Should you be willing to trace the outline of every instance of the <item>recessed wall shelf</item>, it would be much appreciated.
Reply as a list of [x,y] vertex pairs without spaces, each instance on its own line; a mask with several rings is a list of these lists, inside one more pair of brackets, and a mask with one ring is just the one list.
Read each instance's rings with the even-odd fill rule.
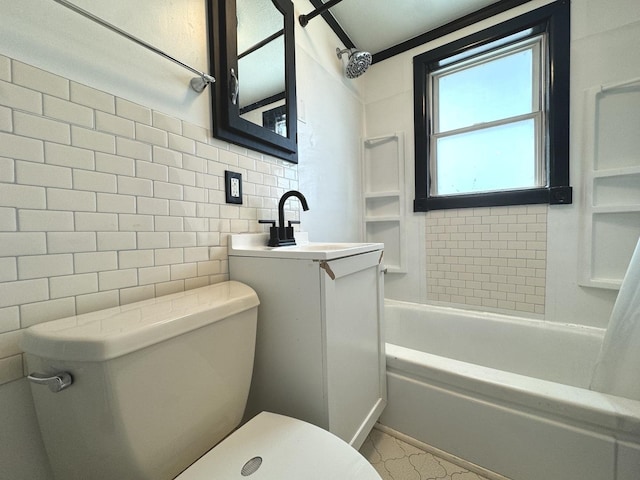
[[382,136],[363,139],[364,229],[365,242],[381,242],[385,244],[384,260],[388,273],[405,273],[407,269],[404,227],[404,215],[405,201],[403,193],[405,183],[404,166],[404,133],[395,133]]
[[640,123],[640,78],[619,83],[596,87],[587,91],[587,109],[585,117],[584,144],[585,169],[584,184],[585,211],[581,244],[582,269],[579,280],[579,285],[609,289],[619,289],[640,234],[640,138],[637,133],[637,127]]

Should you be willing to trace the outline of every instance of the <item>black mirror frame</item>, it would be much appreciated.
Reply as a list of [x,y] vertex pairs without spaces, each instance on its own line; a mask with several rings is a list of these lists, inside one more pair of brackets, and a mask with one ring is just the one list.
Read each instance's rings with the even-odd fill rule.
[[213,135],[220,139],[294,163],[298,163],[297,148],[297,115],[295,69],[295,41],[294,37],[295,19],[293,4],[290,0],[272,0],[275,7],[284,15],[285,73],[285,95],[287,115],[287,136],[285,137],[240,117],[239,106],[230,101],[231,88],[229,74],[231,68],[238,72],[236,20],[236,0],[207,0],[210,68],[216,79],[212,94]]

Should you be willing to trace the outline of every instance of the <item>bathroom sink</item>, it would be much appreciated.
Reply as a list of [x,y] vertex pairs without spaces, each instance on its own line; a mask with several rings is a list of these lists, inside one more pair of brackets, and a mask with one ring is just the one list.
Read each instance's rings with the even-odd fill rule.
[[329,242],[309,242],[307,232],[297,232],[296,238],[297,245],[276,247],[268,247],[269,234],[240,234],[230,236],[228,251],[230,256],[244,256],[297,259],[330,260],[384,249],[384,243],[351,243]]

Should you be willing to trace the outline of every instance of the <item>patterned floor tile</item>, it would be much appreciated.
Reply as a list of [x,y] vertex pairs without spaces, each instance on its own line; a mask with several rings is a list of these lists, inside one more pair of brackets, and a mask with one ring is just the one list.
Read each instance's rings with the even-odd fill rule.
[[372,464],[383,480],[488,480],[484,477],[480,476],[461,467],[411,445],[377,429],[373,429],[360,449],[361,454]]

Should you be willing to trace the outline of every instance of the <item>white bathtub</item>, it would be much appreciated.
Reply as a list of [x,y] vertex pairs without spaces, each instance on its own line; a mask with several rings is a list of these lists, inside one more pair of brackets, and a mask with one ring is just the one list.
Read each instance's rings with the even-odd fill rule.
[[562,325],[502,315],[385,300],[385,312],[387,360],[388,405],[379,422],[417,440],[515,480],[640,480],[640,402],[588,390],[593,368],[605,330],[566,324]]

